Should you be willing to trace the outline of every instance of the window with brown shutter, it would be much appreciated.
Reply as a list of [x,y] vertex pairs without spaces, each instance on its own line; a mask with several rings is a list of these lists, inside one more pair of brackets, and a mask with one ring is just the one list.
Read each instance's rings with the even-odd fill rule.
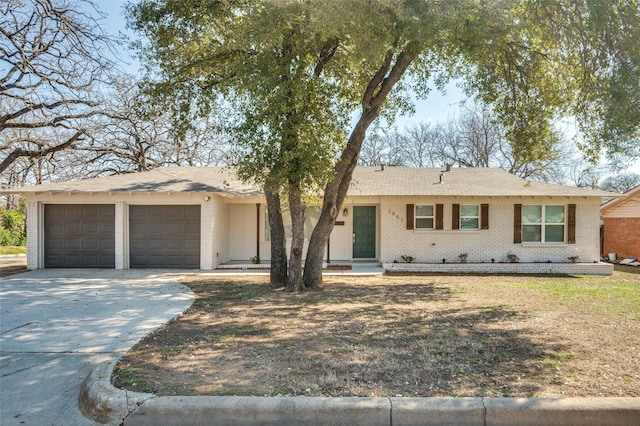
[[457,230],[459,229],[460,217],[460,204],[453,204],[452,207],[452,229]]
[[436,224],[435,229],[440,230],[444,229],[443,228],[443,204],[436,204]]
[[480,229],[489,229],[489,204],[481,204],[481,225]]
[[514,204],[514,243],[522,243],[522,204]]
[[576,244],[576,204],[569,204],[567,214],[567,226],[568,224],[567,234],[568,244]]
[[409,230],[413,230],[414,228],[414,204],[407,204],[406,207],[406,229]]

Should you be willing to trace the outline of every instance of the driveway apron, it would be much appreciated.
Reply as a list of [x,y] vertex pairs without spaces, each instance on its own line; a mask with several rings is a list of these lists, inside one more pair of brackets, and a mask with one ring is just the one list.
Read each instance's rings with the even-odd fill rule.
[[186,273],[177,271],[132,270],[49,269],[28,272],[0,278],[0,425],[93,425],[98,424],[80,414],[78,407],[78,397],[82,381],[98,363],[118,358],[145,336],[188,308],[193,301],[193,292],[177,282]]

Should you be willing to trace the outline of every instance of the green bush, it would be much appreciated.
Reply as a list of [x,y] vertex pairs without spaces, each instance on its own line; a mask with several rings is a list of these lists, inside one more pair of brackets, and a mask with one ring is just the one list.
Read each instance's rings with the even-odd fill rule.
[[5,246],[24,246],[26,243],[26,233],[24,213],[20,210],[10,209],[5,209],[0,206],[0,245]]

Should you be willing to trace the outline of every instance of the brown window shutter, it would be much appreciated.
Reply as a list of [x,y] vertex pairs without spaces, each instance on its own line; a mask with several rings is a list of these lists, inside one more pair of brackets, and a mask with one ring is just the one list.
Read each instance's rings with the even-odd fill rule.
[[480,229],[489,229],[489,204],[481,204],[481,208]]
[[414,208],[414,204],[407,204],[406,207],[406,229],[409,230],[413,230],[414,228],[414,214],[415,210]]
[[522,243],[522,231],[521,227],[522,223],[522,204],[514,204],[514,243]]
[[436,204],[436,220],[435,229],[440,230],[444,229],[443,228],[443,204]]
[[459,229],[460,217],[460,204],[453,204],[452,207],[452,229],[456,230]]
[[568,227],[567,236],[569,244],[576,244],[576,204],[569,204],[568,207],[567,217],[568,221]]

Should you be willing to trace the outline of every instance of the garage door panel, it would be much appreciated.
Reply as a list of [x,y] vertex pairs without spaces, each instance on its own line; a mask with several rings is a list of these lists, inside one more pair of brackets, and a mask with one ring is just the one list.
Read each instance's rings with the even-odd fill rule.
[[72,217],[78,217],[82,216],[82,210],[81,206],[75,205],[64,205],[59,207],[62,207],[60,208],[56,208],[56,210],[60,211],[65,215],[63,216]]
[[115,205],[64,205],[46,204],[45,209],[45,267],[51,268],[56,267],[72,268],[79,267],[90,267],[111,268],[115,267]]
[[76,255],[68,255],[63,258],[60,259],[63,260],[69,265],[65,267],[79,267],[81,266],[80,261],[80,256]]
[[59,250],[64,248],[64,240],[55,238],[56,239],[49,239],[47,244],[50,249]]
[[198,224],[194,223],[186,223],[183,230],[186,234],[192,234],[199,233],[200,231],[200,227],[198,222]]
[[162,218],[163,222],[154,223],[150,223],[145,226],[143,225],[142,229],[147,233],[153,235],[161,235],[166,233],[165,227],[164,218]]
[[93,222],[94,223],[83,223],[82,226],[82,232],[84,233],[88,232],[95,233],[99,231],[99,226],[97,223]]
[[[200,261],[200,256],[198,255],[186,255],[185,258],[186,262],[193,264],[198,263],[198,266]],[[198,267],[199,269],[199,266]]]
[[94,239],[95,240],[84,240],[82,243],[82,248],[85,250],[97,250],[101,248],[101,245],[99,241]]
[[164,249],[165,245],[165,241],[163,240],[150,239],[147,241],[146,248],[147,248],[151,250],[160,250]]
[[[65,235],[73,235],[71,234],[78,236],[82,233],[80,231],[81,224],[76,222],[72,223],[67,223],[63,224],[62,228]],[[80,217],[82,216],[64,216],[70,219],[68,220],[81,220]]]
[[81,249],[81,244],[84,242],[79,239],[68,239],[64,241],[64,249],[76,251]]
[[175,235],[179,235],[183,233],[184,231],[185,226],[181,223],[167,223],[165,230],[167,234]]
[[135,253],[145,249],[147,246],[148,242],[143,241],[139,241],[131,240],[129,245],[131,254],[131,257],[133,257],[133,253]]
[[146,267],[159,268],[183,268],[196,269],[200,267],[200,205],[186,205],[166,206],[150,205],[148,206],[129,206],[129,236],[130,266],[142,268]]
[[110,217],[112,213],[111,210],[111,208],[105,205],[101,205],[99,210],[100,214],[100,215]]
[[200,241],[198,240],[187,240],[185,241],[184,242],[184,249],[191,250],[200,250]]
[[100,243],[100,248],[106,250],[112,250],[115,254],[115,240],[110,240],[104,241],[106,240],[102,240],[98,243]]

